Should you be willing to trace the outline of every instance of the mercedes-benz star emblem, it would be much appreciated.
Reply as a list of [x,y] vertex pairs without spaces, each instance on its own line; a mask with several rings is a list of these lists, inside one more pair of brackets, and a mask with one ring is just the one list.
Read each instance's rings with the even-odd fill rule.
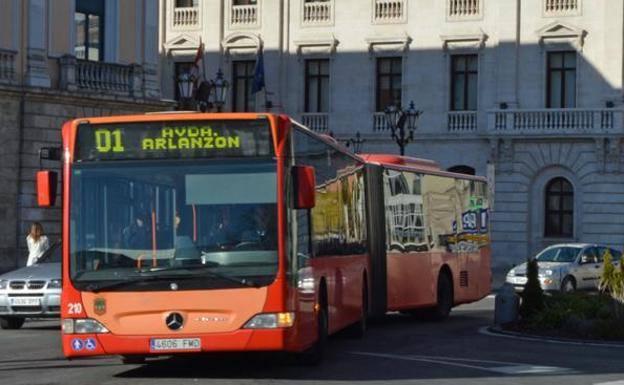
[[184,320],[181,314],[177,313],[170,313],[167,317],[165,321],[168,328],[172,330],[178,330],[182,328],[184,321]]
[[171,283],[170,284],[170,288],[173,292],[174,291],[178,290],[178,286],[177,283],[173,282]]

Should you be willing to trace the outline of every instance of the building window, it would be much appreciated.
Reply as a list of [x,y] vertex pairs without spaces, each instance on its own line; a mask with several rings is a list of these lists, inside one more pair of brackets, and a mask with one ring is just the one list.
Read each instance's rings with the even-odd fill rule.
[[377,58],[376,77],[376,111],[384,111],[386,107],[393,104],[400,105],[401,101],[402,87],[402,58],[398,57],[394,57],[390,58]]
[[545,208],[545,231],[544,235],[547,237],[572,238],[573,234],[573,217],[574,195],[573,187],[569,181],[564,178],[559,177],[552,180],[546,185]]
[[547,78],[547,108],[574,108],[576,105],[576,51],[563,51],[561,52],[552,52],[548,53],[547,62],[548,71]]
[[76,0],[75,17],[76,41],[74,50],[76,58],[85,60],[96,61],[102,61],[104,56],[103,48],[104,46],[104,0]]
[[453,55],[451,59],[451,111],[473,111],[477,110],[478,100],[478,55],[474,54],[468,55]]
[[178,8],[194,8],[199,7],[199,0],[175,0],[175,7]]
[[252,87],[253,85],[255,61],[251,60],[252,61],[237,61],[233,62],[233,88],[232,101],[233,111],[238,112],[244,112],[255,111],[255,96],[252,92]]
[[329,59],[322,59],[318,60],[314,60],[306,60],[305,65],[305,112],[316,113],[329,112]]
[[194,63],[192,62],[175,62],[174,65],[174,80],[173,78],[174,86],[174,94],[175,100],[180,100],[180,96],[179,81],[180,75],[187,73],[191,73]]
[[257,0],[233,0],[233,4],[234,6],[251,5],[257,5]]

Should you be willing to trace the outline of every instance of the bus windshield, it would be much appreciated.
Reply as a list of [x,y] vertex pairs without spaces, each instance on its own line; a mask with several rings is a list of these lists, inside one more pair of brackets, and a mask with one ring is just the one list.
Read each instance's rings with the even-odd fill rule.
[[254,286],[271,283],[277,271],[277,196],[276,163],[270,160],[256,160],[227,161],[201,160],[189,161],[173,160],[79,163],[73,167],[71,179],[70,274],[75,287],[85,290],[98,290],[108,286],[128,290],[159,290],[164,285],[168,285],[174,277],[185,281],[180,289],[218,288],[253,282]]

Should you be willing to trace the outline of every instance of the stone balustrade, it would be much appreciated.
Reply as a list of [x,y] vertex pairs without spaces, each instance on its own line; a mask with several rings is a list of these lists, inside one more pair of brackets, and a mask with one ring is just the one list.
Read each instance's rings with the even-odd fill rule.
[[12,82],[16,80],[16,52],[11,50],[0,49],[0,82]]
[[481,14],[481,0],[448,0],[448,16],[451,18],[463,18],[477,16]]
[[326,24],[331,22],[333,17],[333,0],[328,1],[318,1],[308,2],[304,3],[303,14],[303,24]]
[[373,114],[373,130],[374,132],[383,131],[387,131],[390,129],[389,128],[386,121],[386,117],[384,112],[377,112]]
[[396,22],[405,20],[406,12],[406,0],[375,0],[374,7],[374,22]]
[[579,9],[579,0],[544,0],[544,7],[545,13],[550,14],[562,14],[577,13]]
[[473,132],[477,131],[477,111],[452,111],[448,112],[447,123],[447,128],[448,132],[454,133],[458,133]]
[[329,133],[329,113],[303,113],[302,116],[302,124],[307,127],[316,132],[323,133]]
[[624,133],[624,111],[619,109],[578,109],[551,109],[529,110],[496,110],[488,112],[488,132],[492,134],[513,135],[525,135],[529,134],[542,135],[591,134],[610,133]]
[[176,28],[185,28],[198,27],[200,23],[199,20],[199,7],[175,7],[173,15],[173,26]]
[[246,26],[253,25],[257,24],[258,20],[258,5],[233,5],[231,11],[231,24],[238,26]]

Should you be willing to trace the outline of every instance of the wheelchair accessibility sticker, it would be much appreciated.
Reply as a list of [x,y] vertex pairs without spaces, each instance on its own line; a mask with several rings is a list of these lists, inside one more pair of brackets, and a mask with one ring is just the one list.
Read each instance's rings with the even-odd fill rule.
[[90,351],[96,350],[97,344],[94,338],[87,338],[85,344],[85,348]]

